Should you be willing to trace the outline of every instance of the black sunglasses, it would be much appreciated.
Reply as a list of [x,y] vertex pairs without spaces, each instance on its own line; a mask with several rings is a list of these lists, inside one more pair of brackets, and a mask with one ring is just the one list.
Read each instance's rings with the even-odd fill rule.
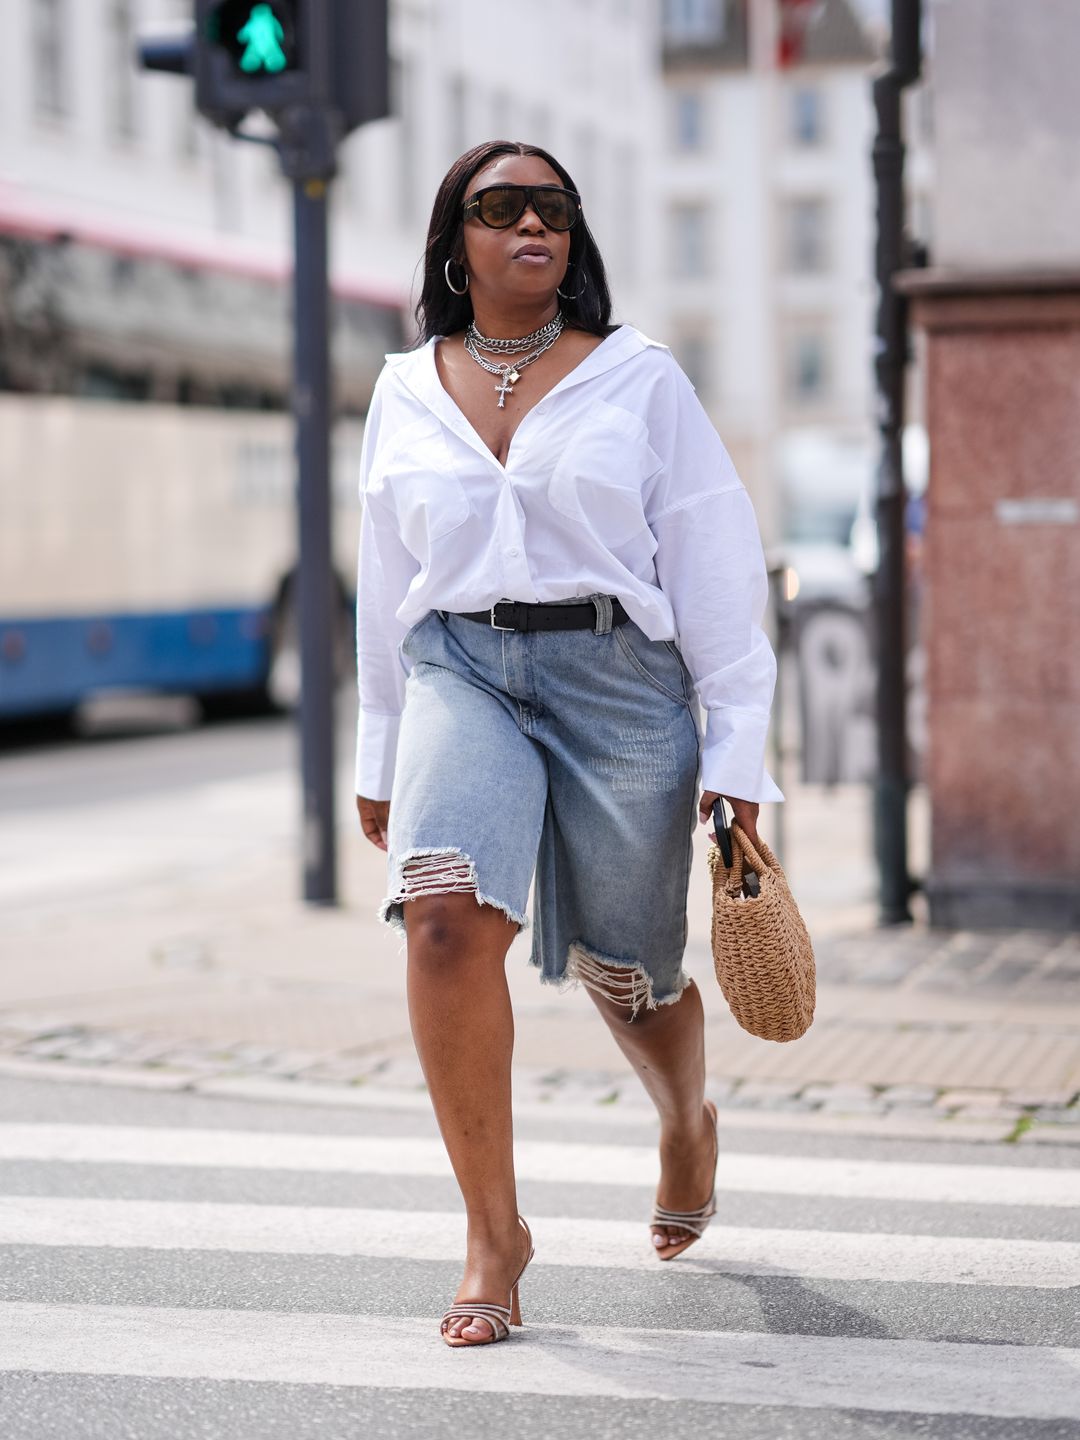
[[554,231],[566,231],[572,228],[581,217],[581,198],[575,192],[556,186],[533,186],[505,184],[485,187],[473,193],[464,203],[464,216],[466,220],[475,214],[487,227],[498,229],[506,228],[515,223],[525,211],[527,205],[531,206],[543,223]]

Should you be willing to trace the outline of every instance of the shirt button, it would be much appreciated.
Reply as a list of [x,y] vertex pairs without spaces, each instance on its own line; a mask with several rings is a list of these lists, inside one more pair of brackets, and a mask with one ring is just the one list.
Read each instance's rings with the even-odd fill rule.
[[520,552],[518,547],[508,547],[506,551],[507,556],[512,557],[517,557]]

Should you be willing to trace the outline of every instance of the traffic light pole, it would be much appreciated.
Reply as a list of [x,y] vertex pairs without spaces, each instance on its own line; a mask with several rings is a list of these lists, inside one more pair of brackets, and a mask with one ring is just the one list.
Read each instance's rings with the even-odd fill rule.
[[327,113],[304,107],[282,124],[280,149],[283,167],[293,181],[295,242],[294,289],[295,362],[293,395],[298,469],[299,552],[296,592],[298,602],[302,677],[300,711],[301,771],[303,795],[304,899],[309,902],[333,906],[337,901],[334,777],[335,767],[333,636],[336,625],[331,536],[329,305],[328,266],[328,207],[336,144]]
[[921,0],[892,0],[892,63],[872,84],[878,124],[872,154],[877,196],[876,270],[878,290],[875,360],[881,452],[876,477],[875,512],[880,553],[874,582],[877,673],[878,768],[874,789],[874,833],[879,879],[879,922],[884,925],[910,923],[907,807],[906,666],[904,538],[905,492],[902,459],[905,372],[908,361],[906,302],[893,286],[894,276],[905,262],[904,207],[904,151],[901,126],[902,92],[919,78]]
[[295,358],[294,405],[298,467],[299,548],[298,585],[302,680],[300,711],[303,805],[304,896],[307,901],[335,905],[337,897],[334,810],[334,688],[332,638],[335,623],[331,542],[328,305],[327,181],[294,180],[295,234]]
[[[333,637],[338,621],[331,539],[329,308],[327,210],[340,140],[358,126],[389,115],[387,0],[194,0],[194,24],[138,41],[135,60],[145,69],[193,76],[198,113],[240,140],[274,146],[294,191],[294,408],[298,478],[299,557],[294,592],[299,621],[302,677],[300,721],[303,828],[304,899],[326,906],[337,902],[334,809],[334,706]],[[250,112],[262,110],[277,126],[274,140],[244,133],[239,127]]]

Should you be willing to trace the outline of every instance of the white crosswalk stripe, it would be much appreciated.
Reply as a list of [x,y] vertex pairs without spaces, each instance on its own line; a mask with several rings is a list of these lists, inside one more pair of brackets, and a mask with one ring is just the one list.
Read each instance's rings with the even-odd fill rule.
[[[1080,1246],[1069,1224],[1068,1208],[1080,1204],[1080,1173],[1055,1164],[963,1163],[721,1150],[721,1210],[700,1245],[670,1267],[650,1252],[646,1217],[657,1170],[655,1147],[521,1138],[516,1147],[519,1178],[566,1198],[565,1213],[530,1214],[538,1255],[521,1288],[526,1329],[472,1362],[439,1343],[436,1313],[368,1298],[361,1286],[349,1311],[317,1294],[318,1309],[291,1307],[273,1288],[242,1288],[276,1257],[297,1266],[377,1266],[395,1275],[453,1274],[464,1256],[464,1218],[446,1208],[449,1165],[439,1140],[392,1133],[332,1133],[26,1121],[0,1124],[0,1274],[30,1276],[26,1298],[0,1299],[0,1379],[31,1371],[43,1385],[77,1376],[211,1385],[230,1382],[456,1395],[478,1406],[507,1396],[699,1403],[724,1408],[723,1433],[737,1440],[747,1407],[788,1407],[792,1434],[818,1412],[960,1416],[1026,1423],[1080,1421],[1080,1347],[986,1334],[960,1341],[952,1324],[893,1336],[859,1328],[863,1294],[900,1294],[918,1318],[921,1296],[961,1313],[976,1298],[992,1308],[1069,1304],[1069,1291],[1080,1291]],[[786,1333],[762,1314],[760,1330],[725,1323],[717,1286],[785,1284],[851,1318],[842,1333]],[[656,1290],[648,1325],[627,1306],[627,1324],[615,1324],[598,1298],[592,1324],[530,1318],[530,1287],[573,1285],[587,1268],[582,1294],[604,1298],[631,1284]],[[168,1274],[184,1276],[202,1254],[221,1269],[214,1291],[163,1300],[153,1290],[154,1267],[183,1256]],[[810,1227],[801,1212],[807,1201],[859,1207],[866,1229]],[[723,1195],[753,1221],[759,1197],[768,1198],[770,1224],[724,1223]],[[629,1192],[642,1219],[598,1218],[609,1198]],[[31,1282],[60,1266],[59,1299],[43,1302]],[[330,1178],[363,1196],[363,1203],[324,1203]],[[124,1303],[123,1275],[150,1275],[137,1304]],[[391,1181],[412,1203],[378,1205],[378,1189]],[[990,1221],[1012,1225],[1008,1238],[971,1231]],[[212,1183],[215,1199],[191,1198]]]
[[710,1334],[680,1330],[531,1327],[529,1334],[543,1345],[542,1362],[530,1346],[508,1344],[495,1364],[464,1368],[454,1353],[433,1342],[431,1321],[412,1318],[371,1323],[366,1317],[97,1306],[40,1306],[0,1304],[0,1367],[5,1369],[267,1381],[296,1384],[395,1387],[508,1393],[674,1399],[749,1405],[777,1403],[811,1407],[872,1404],[876,1410],[1054,1419],[1077,1416],[1080,1352],[1062,1347],[1014,1347],[1004,1364],[1000,1346],[736,1333]]
[[[241,1253],[324,1254],[436,1261],[461,1259],[465,1241],[465,1219],[457,1214],[326,1207],[95,1200],[0,1196],[0,1244],[16,1244],[218,1250]],[[741,1274],[895,1282],[1057,1288],[1080,1287],[1080,1245],[1075,1243],[725,1226],[714,1222],[709,1230],[709,1245],[690,1252],[680,1263],[679,1272]],[[539,1217],[531,1224],[543,1264],[579,1268],[585,1255],[592,1267],[654,1271],[658,1262],[649,1249],[647,1228],[639,1222]]]
[[[11,1124],[0,1125],[0,1160],[13,1159],[281,1170],[407,1176],[448,1176],[451,1170],[442,1143],[433,1139],[363,1138],[223,1130],[185,1130],[182,1149],[171,1131],[133,1126]],[[1016,1167],[888,1162],[721,1152],[717,1181],[719,1190],[990,1205],[1037,1205],[1080,1208],[1080,1171],[1047,1171]],[[655,1148],[521,1140],[514,1148],[519,1179],[581,1184],[656,1186],[658,1170]]]

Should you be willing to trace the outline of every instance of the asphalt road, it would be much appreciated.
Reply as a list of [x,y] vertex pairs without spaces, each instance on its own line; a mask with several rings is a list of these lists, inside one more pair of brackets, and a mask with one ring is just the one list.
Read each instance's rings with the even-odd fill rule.
[[[0,738],[0,911],[36,914],[83,898],[96,905],[149,884],[201,879],[234,865],[296,855],[300,830],[299,743],[295,722],[283,716],[191,726],[183,702],[154,699],[116,701],[95,728],[78,737]],[[352,777],[355,709],[351,695],[342,698],[337,735],[338,824],[355,823]]]
[[[105,803],[150,794],[164,796],[201,784],[288,770],[296,759],[298,743],[294,721],[283,716],[193,724],[194,708],[186,701],[155,697],[117,699],[96,708],[80,732],[62,736],[44,729],[0,730],[0,813],[8,816]],[[352,712],[342,705],[338,764],[351,763]]]
[[521,1286],[525,1327],[504,1344],[470,1353],[445,1349],[436,1325],[457,1284],[462,1237],[460,1204],[430,1115],[392,1100],[348,1109],[9,1079],[0,1082],[0,1416],[4,1440],[248,1438],[292,1440],[358,1434],[412,1437],[508,1435],[518,1440],[576,1440],[581,1435],[680,1440],[693,1433],[742,1439],[935,1436],[1016,1440],[1074,1437],[1080,1424],[1080,1370],[1075,1299],[1080,1278],[1080,1181],[1071,1152],[744,1130],[722,1132],[718,1217],[699,1246],[669,1266],[649,1254],[646,1222],[654,1175],[654,1133],[650,1124],[585,1117],[571,1107],[521,1119],[516,1131],[523,1210],[533,1224],[538,1253]]

